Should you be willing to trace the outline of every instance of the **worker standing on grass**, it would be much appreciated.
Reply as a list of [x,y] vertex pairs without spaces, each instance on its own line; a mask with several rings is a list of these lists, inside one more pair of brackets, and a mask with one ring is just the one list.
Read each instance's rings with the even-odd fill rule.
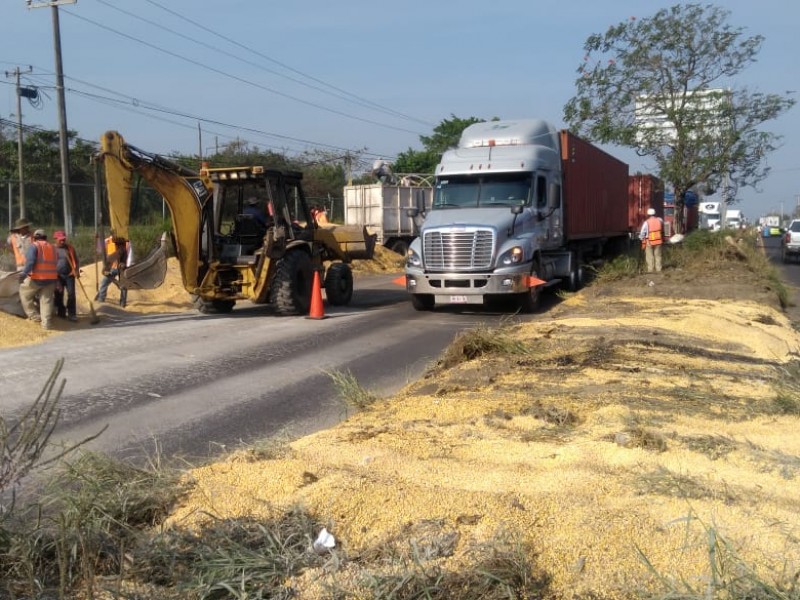
[[100,283],[97,295],[95,297],[95,301],[105,302],[109,286],[113,282],[119,287],[120,293],[120,306],[124,308],[127,303],[127,290],[122,281],[122,275],[125,269],[133,263],[133,253],[131,243],[124,238],[111,235],[105,239],[105,267],[103,273],[104,277]]
[[16,222],[14,227],[10,229],[10,233],[6,241],[13,249],[17,270],[23,269],[26,261],[26,253],[33,241],[30,228],[30,224],[25,218],[19,218]]
[[662,268],[663,221],[657,217],[655,209],[651,208],[647,211],[648,218],[644,222],[640,231],[640,237],[645,251],[645,255],[648,273],[656,272],[660,272]]
[[[27,250],[26,255],[26,261],[20,276],[20,286],[19,290],[20,298],[23,309],[30,320],[40,322],[45,330],[51,329],[51,322],[54,305],[54,293],[58,281],[57,266],[57,252],[54,246],[48,242],[44,230],[38,229],[33,233],[33,242]],[[39,310],[37,311],[35,303],[38,298]]]
[[[76,297],[76,279],[79,275],[79,264],[77,254],[73,246],[67,242],[67,237],[64,231],[59,231],[54,232],[54,237],[56,245],[58,282],[54,296],[56,312],[60,318],[66,318],[72,322],[77,322]],[[67,296],[66,305],[64,301],[64,295],[65,291]]]

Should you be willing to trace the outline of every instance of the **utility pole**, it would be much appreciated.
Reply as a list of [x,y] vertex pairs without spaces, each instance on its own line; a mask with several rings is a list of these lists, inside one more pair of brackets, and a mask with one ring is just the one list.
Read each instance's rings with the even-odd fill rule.
[[[22,117],[22,101],[21,103],[22,94],[20,82],[20,77],[23,72],[17,66],[12,73],[5,72],[6,77],[15,77],[16,81],[17,105],[17,124],[18,134],[17,138],[18,150],[18,174],[20,218],[25,218],[24,180],[23,157],[23,140]],[[25,73],[31,73],[33,67],[29,66]]]
[[69,152],[64,83],[61,48],[60,29],[58,6],[64,4],[75,4],[77,0],[49,0],[35,2],[31,0],[26,0],[29,8],[39,8],[47,6],[51,8],[55,57],[57,97],[58,101],[59,121],[60,156],[62,180],[62,197],[64,217],[64,228],[67,235],[71,237],[73,233],[71,205],[69,166]]

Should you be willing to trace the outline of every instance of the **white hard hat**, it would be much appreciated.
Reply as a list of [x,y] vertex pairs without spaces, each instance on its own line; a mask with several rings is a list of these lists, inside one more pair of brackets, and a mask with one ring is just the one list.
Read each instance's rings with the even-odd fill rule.
[[647,215],[650,216],[655,216],[656,214],[656,212],[654,208],[649,208],[647,212]]

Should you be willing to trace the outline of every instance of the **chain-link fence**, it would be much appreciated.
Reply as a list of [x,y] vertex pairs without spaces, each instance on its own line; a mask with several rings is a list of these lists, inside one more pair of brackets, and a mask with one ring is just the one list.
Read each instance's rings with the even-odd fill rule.
[[[64,217],[63,186],[59,183],[26,182],[24,190],[25,200],[25,216],[34,226],[49,229],[59,229],[64,227],[65,221]],[[155,190],[146,186],[142,186],[133,190],[131,206],[131,223],[150,225],[162,222],[169,218],[169,210],[162,198]],[[93,227],[95,223],[95,187],[93,183],[71,183],[70,188],[70,203],[73,228]],[[8,230],[20,216],[19,187],[17,181],[0,181],[0,229]],[[344,223],[344,198],[329,195],[326,197],[311,197],[306,199],[310,206],[321,206],[327,209],[329,221]],[[107,208],[105,201],[101,199],[98,208],[98,224],[108,224]]]

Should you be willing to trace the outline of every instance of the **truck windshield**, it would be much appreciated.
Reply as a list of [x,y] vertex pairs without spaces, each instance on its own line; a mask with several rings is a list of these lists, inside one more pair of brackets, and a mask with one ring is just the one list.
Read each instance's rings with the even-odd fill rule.
[[486,177],[467,176],[443,178],[436,181],[432,209],[446,208],[483,207],[500,205],[504,206],[527,205],[530,201],[532,179],[530,175],[521,176],[517,174],[508,175],[494,175]]

